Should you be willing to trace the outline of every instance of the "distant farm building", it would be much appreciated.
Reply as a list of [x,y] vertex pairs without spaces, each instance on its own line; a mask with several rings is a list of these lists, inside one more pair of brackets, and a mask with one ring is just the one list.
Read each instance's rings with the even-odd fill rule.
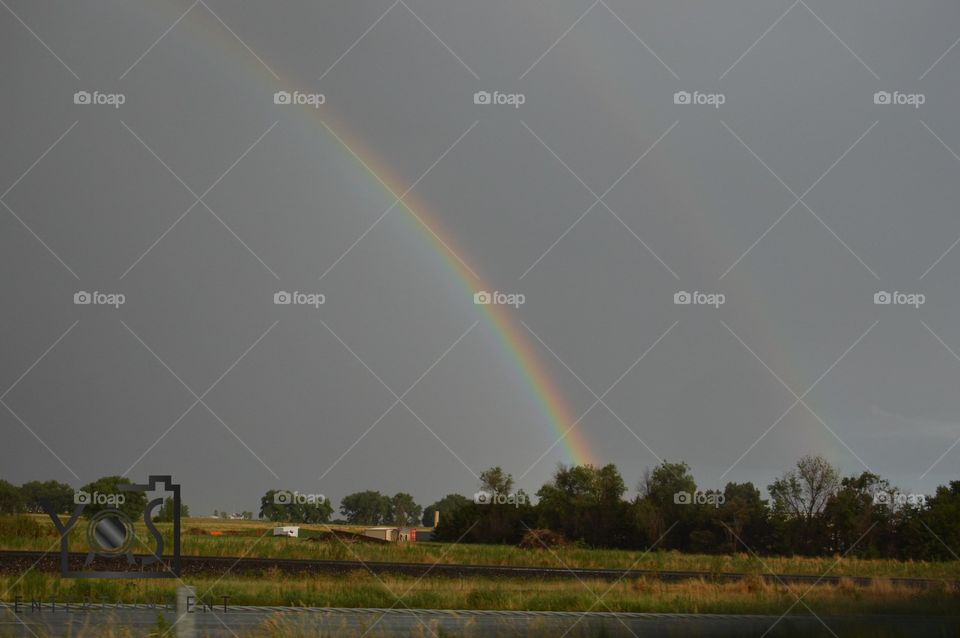
[[431,528],[411,528],[385,527],[372,527],[364,530],[363,535],[368,537],[391,542],[401,541],[404,542],[411,542],[432,540],[434,530]]
[[395,527],[371,527],[364,530],[363,534],[369,537],[392,542],[398,540],[398,535],[399,529]]

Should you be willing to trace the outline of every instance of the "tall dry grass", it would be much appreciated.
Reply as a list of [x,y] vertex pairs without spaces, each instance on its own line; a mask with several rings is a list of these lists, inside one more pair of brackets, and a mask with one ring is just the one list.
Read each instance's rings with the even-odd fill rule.
[[[523,549],[502,545],[458,545],[424,542],[390,544],[386,545],[358,543],[346,546],[335,540],[318,542],[302,538],[295,539],[269,536],[273,523],[258,521],[233,521],[193,518],[182,521],[181,549],[182,555],[239,556],[268,557],[282,559],[318,559],[429,563],[435,562],[522,566],[635,569],[663,571],[702,571],[710,573],[733,572],[820,575],[828,572],[832,575],[872,577],[904,577],[942,579],[960,579],[960,561],[935,562],[829,557],[800,557],[766,556],[759,558],[750,554],[709,555],[687,554],[674,551],[651,552],[564,547],[552,551]],[[57,541],[56,530],[45,516],[0,517],[0,549],[47,551]],[[302,536],[337,528],[355,532],[363,529],[356,526],[301,525]],[[71,550],[87,551],[83,525],[78,525],[71,536]],[[190,534],[191,529],[247,534],[239,536],[226,535]],[[165,535],[168,548],[172,542],[172,527],[168,524],[158,526]],[[138,535],[147,538],[140,525],[136,525]]]
[[[862,588],[845,579],[838,584],[798,585],[774,584],[757,577],[727,584],[701,579],[671,582],[651,578],[627,579],[614,583],[597,580],[572,581],[474,578],[418,578],[399,576],[374,576],[363,570],[351,574],[293,577],[275,572],[253,577],[184,577],[184,581],[196,588],[200,601],[221,606],[226,598],[232,605],[269,605],[311,607],[405,607],[427,609],[480,609],[574,611],[592,609],[598,611],[695,613],[781,613],[800,597],[819,614],[956,614],[960,606],[960,589],[950,584],[928,589],[905,588],[883,580]],[[84,600],[133,603],[166,603],[174,600],[177,581],[139,580],[85,580],[61,579],[56,575],[32,572],[22,578],[13,575],[0,577],[0,592],[10,590],[3,599],[80,602]],[[794,612],[807,613],[804,605],[796,605]],[[601,593],[603,603],[596,603]]]

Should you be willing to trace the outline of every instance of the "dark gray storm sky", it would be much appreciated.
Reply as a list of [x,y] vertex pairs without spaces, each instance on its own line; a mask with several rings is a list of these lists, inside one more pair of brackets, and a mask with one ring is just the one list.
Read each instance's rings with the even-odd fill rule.
[[[482,288],[524,294],[525,305],[501,311],[565,402],[594,462],[617,464],[631,487],[658,459],[686,460],[704,488],[750,479],[763,486],[805,453],[823,454],[850,474],[869,468],[909,491],[929,491],[960,471],[960,308],[955,283],[960,272],[960,45],[960,8],[953,1],[711,1],[467,0],[44,2],[5,0],[0,10],[0,298],[0,477],[16,482],[52,478],[78,485],[105,474],[172,473],[194,511],[255,509],[257,496],[273,486],[337,497],[359,489],[412,492],[424,505],[450,492],[473,493],[480,470],[499,463],[532,492],[569,456],[551,419],[474,293]],[[323,306],[274,305],[277,291],[323,293]],[[273,103],[276,91],[324,94],[320,108]],[[74,304],[77,291],[124,294],[124,305]],[[679,291],[724,295],[721,307],[673,303]],[[523,105],[474,103],[478,91],[523,95]],[[123,105],[74,103],[77,92],[123,96]],[[891,305],[873,302],[878,291],[900,292]],[[458,259],[480,276],[457,273]]]

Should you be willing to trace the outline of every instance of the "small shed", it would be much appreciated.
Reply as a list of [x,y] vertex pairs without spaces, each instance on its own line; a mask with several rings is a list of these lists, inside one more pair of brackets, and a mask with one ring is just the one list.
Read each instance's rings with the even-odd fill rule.
[[387,541],[396,541],[398,538],[398,528],[394,527],[371,527],[364,530],[363,534],[369,537]]

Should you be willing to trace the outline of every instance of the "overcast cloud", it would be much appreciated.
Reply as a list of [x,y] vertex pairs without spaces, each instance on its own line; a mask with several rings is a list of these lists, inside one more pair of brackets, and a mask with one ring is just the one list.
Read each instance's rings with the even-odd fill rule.
[[[475,473],[498,463],[534,492],[561,462],[574,462],[498,327],[472,296],[481,290],[523,294],[524,304],[500,309],[566,405],[579,433],[595,463],[616,463],[630,487],[660,459],[687,461],[703,488],[750,479],[763,487],[805,453],[823,454],[849,474],[869,468],[909,491],[926,491],[957,477],[960,466],[960,303],[955,286],[960,272],[960,119],[960,5],[943,1],[649,2],[406,0],[299,1],[7,2],[0,12],[0,229],[0,477],[15,482],[53,478],[78,486],[105,474],[173,473],[194,513],[257,508],[257,497],[272,486],[339,496],[362,489],[411,492],[424,506],[447,493],[476,491]],[[74,303],[80,291],[123,295],[122,305]],[[274,304],[278,291],[323,295],[296,299],[309,304]],[[279,90],[306,104],[274,103]]]

